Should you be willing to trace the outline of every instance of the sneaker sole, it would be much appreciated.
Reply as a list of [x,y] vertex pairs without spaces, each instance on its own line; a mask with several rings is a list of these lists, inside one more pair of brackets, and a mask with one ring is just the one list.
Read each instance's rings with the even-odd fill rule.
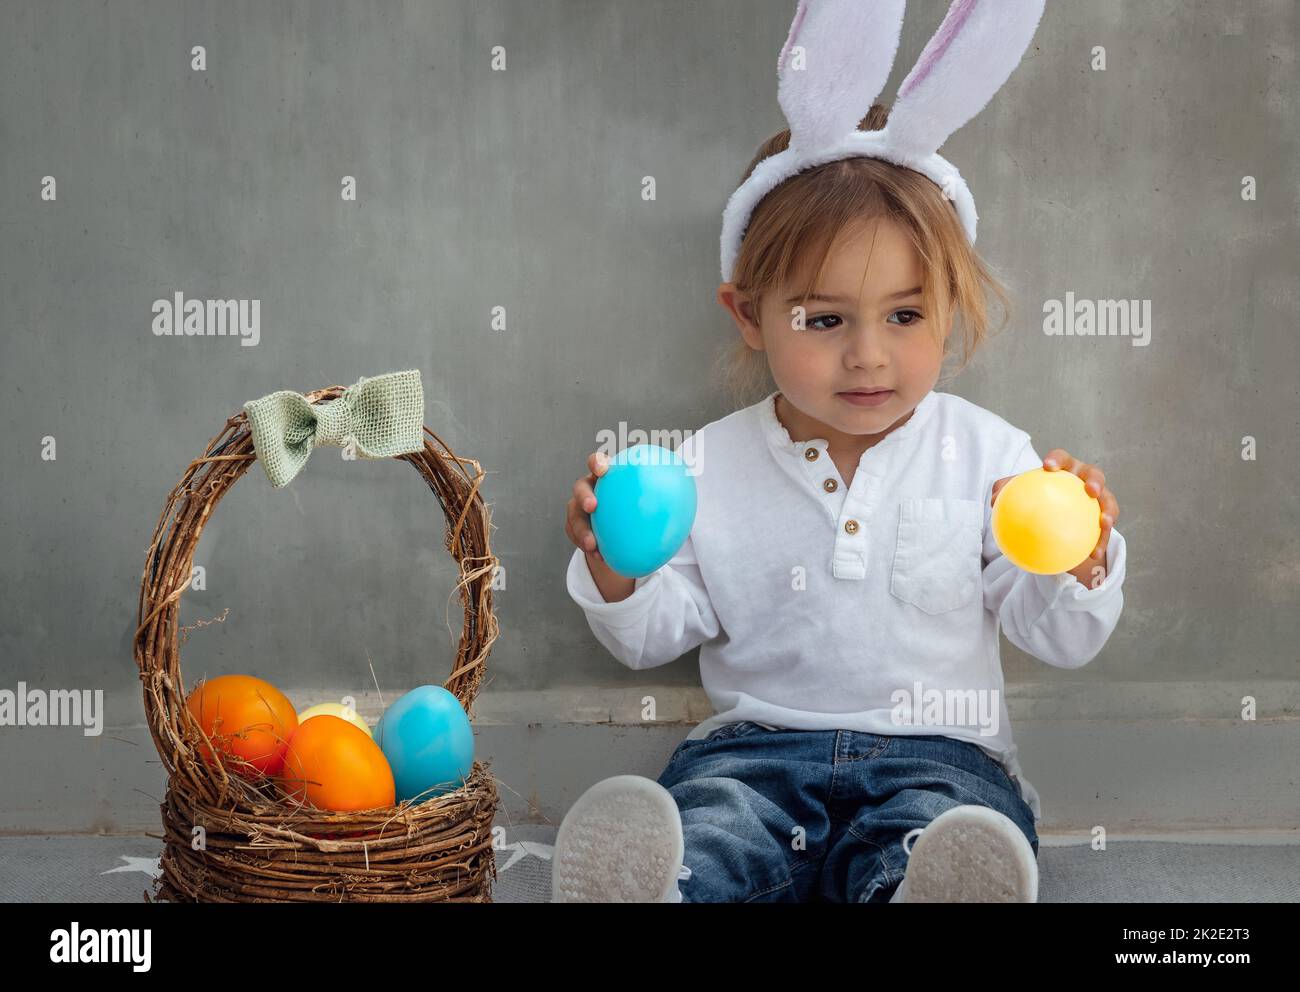
[[963,805],[947,810],[931,822],[916,839],[906,868],[904,902],[1037,902],[1038,866],[1031,846],[1013,820],[993,809],[977,805]]
[[558,829],[552,864],[552,902],[669,902],[674,897],[684,852],[680,814],[670,793],[656,781],[635,774],[609,777],[590,787],[571,807]]

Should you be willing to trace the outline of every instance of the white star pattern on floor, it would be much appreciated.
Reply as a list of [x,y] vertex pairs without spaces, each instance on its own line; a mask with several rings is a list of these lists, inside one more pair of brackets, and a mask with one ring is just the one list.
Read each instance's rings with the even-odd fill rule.
[[162,875],[162,871],[159,858],[152,859],[128,856],[123,855],[118,858],[128,863],[100,873],[102,875],[118,873],[138,872],[149,875],[156,880]]

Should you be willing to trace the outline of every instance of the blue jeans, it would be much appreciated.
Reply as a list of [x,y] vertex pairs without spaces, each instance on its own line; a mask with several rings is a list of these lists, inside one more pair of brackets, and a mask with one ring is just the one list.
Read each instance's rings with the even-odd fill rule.
[[769,730],[756,723],[745,721],[723,725],[705,738],[682,741],[657,780],[673,795],[682,818],[685,847],[683,862],[693,874],[680,884],[684,902],[887,902],[903,878],[908,858],[901,843],[908,830],[924,826],[947,809],[960,804],[983,804],[1005,814],[1021,828],[1037,855],[1038,843],[1032,812],[1003,768],[974,743],[941,736],[881,735],[845,730]]

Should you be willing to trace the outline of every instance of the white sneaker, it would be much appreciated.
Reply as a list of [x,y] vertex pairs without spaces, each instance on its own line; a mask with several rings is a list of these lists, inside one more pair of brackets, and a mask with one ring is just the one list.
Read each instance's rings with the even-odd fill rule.
[[559,827],[552,860],[552,902],[682,902],[677,880],[689,877],[690,871],[682,865],[684,846],[680,813],[669,791],[654,780],[635,775],[620,775],[604,779],[589,788],[571,807]]
[[[909,903],[934,902],[1037,902],[1038,866],[1033,848],[1021,830],[1009,817],[988,807],[969,804],[949,808],[923,828],[912,829],[904,838],[903,845],[909,857],[904,879],[889,901]],[[914,835],[919,835],[909,850],[908,844]]]

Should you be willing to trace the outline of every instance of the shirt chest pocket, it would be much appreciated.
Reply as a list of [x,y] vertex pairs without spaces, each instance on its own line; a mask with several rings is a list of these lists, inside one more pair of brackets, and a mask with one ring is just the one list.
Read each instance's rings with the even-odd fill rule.
[[982,588],[982,558],[983,504],[976,500],[936,498],[908,498],[900,501],[898,531],[892,569],[890,590],[895,597],[930,614],[940,614],[969,605]]

